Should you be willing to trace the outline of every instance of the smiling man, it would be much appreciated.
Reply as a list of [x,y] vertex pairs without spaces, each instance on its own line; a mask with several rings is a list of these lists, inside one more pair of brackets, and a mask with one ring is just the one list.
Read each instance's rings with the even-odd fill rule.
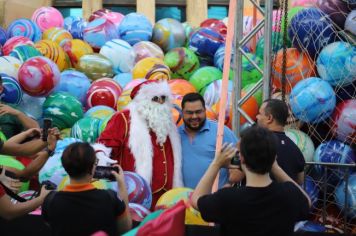
[[[181,137],[182,149],[182,169],[184,186],[194,189],[214,158],[215,155],[217,132],[218,127],[217,122],[206,119],[205,99],[198,93],[189,93],[183,97],[182,102],[183,119],[184,123],[183,125],[179,127],[179,132]],[[229,128],[225,127],[224,132],[223,142],[236,144],[237,138]],[[227,169],[220,170],[219,187],[222,187],[228,180],[228,174]]]

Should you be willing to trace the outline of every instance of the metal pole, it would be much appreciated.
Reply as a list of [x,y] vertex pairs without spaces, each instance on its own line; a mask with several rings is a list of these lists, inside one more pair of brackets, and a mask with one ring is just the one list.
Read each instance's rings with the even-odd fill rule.
[[270,81],[271,73],[272,45],[272,19],[273,5],[273,1],[269,0],[265,1],[265,21],[264,40],[265,38],[264,45],[264,64],[263,85],[263,98],[264,100],[269,98],[270,94]]
[[243,38],[243,18],[244,0],[237,0],[237,6],[235,30],[235,45],[234,49],[235,53],[234,56],[235,76],[233,86],[233,107],[232,105],[233,112],[233,116],[232,127],[234,132],[239,136],[240,128],[240,114],[238,110],[238,101],[240,100],[241,94],[242,69],[242,54],[240,50],[237,50],[241,47],[240,42]]

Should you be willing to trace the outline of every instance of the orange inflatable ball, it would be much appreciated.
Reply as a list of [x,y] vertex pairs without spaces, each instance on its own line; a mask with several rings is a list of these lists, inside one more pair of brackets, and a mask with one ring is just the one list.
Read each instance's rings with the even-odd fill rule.
[[164,64],[163,60],[156,58],[151,57],[147,57],[137,62],[132,71],[132,78],[135,79],[141,79],[143,78],[149,80],[158,80],[162,79],[169,80],[171,79],[171,72],[169,68],[169,67]]
[[185,95],[189,93],[195,93],[196,91],[195,87],[189,82],[183,79],[173,79],[169,81],[168,82],[169,86],[173,95],[175,99],[182,99],[184,95]]
[[[258,113],[258,104],[255,98],[254,97],[250,97],[241,107],[250,118],[255,121]],[[232,128],[232,96],[229,96],[226,106],[225,123],[225,125],[229,127],[230,128]],[[212,106],[212,110],[217,114],[217,118],[220,111],[220,98],[217,103]],[[240,125],[243,125],[247,121],[244,116],[240,114]],[[245,97],[245,93],[243,90],[241,93],[241,97]]]
[[173,104],[172,113],[173,119],[177,127],[181,126],[183,123],[183,116],[182,111],[180,107],[181,106],[179,106],[175,104]]
[[[286,54],[287,52],[286,65],[286,82],[285,89],[286,93],[290,93],[291,89],[300,81],[306,78],[310,77],[315,76],[315,64],[306,53],[300,52],[295,48],[288,48]],[[273,63],[272,70],[272,78],[273,84],[277,89],[282,89],[282,78],[283,56],[283,51],[282,49],[278,51]]]
[[206,118],[212,120],[217,120],[217,118],[218,118],[216,113],[211,109],[213,108],[207,107],[206,108]]

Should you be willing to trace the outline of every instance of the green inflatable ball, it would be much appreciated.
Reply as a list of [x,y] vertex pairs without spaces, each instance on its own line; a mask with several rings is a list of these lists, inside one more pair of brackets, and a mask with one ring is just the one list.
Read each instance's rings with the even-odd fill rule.
[[[249,84],[255,83],[262,79],[262,75],[244,55],[242,58],[242,88]],[[263,70],[263,63],[262,59],[261,59],[255,55],[250,53],[247,53],[248,57],[252,60]]]
[[200,65],[198,57],[196,56],[194,52],[189,49],[182,47],[178,47],[180,48],[175,48],[171,50],[165,55],[164,59],[164,63],[171,69],[173,78],[183,78],[187,80],[189,80],[189,79],[194,72],[198,69]]
[[101,122],[101,120],[97,118],[89,117],[84,117],[76,122],[73,126],[71,130],[71,137],[80,139],[85,142],[94,143],[98,137],[99,135],[99,126]]
[[[272,51],[273,51],[275,55],[278,51],[279,50],[283,48],[283,34],[280,32],[272,32]],[[261,37],[260,37],[256,45],[256,56],[263,60],[264,50],[264,43],[265,41],[263,36]],[[288,49],[291,45],[291,43],[288,37],[287,38],[287,47]]]
[[111,118],[114,114],[110,115],[101,121],[99,128],[99,135],[104,131],[107,125],[107,124]]
[[49,95],[46,99],[43,105],[43,114],[44,118],[51,118],[53,122],[53,127],[56,127],[61,130],[67,128],[71,128],[74,124],[77,121],[83,117],[83,111],[82,104],[75,97],[68,93],[64,92],[60,92]]
[[198,69],[194,73],[190,78],[189,81],[196,89],[199,93],[203,95],[203,91],[205,87],[206,87],[211,83],[216,80],[218,80],[222,79],[222,73],[218,68],[210,66],[206,66]]

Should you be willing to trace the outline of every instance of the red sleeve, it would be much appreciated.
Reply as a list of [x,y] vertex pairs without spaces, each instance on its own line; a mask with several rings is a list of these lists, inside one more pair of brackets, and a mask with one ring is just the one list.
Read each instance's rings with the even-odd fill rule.
[[6,194],[5,190],[4,190],[3,186],[0,185],[0,198]]
[[120,156],[121,146],[124,144],[125,134],[127,131],[126,123],[122,114],[118,112],[110,119],[104,131],[102,132],[97,140],[97,142],[101,143],[108,147],[112,148],[111,158],[118,160],[119,156]]

